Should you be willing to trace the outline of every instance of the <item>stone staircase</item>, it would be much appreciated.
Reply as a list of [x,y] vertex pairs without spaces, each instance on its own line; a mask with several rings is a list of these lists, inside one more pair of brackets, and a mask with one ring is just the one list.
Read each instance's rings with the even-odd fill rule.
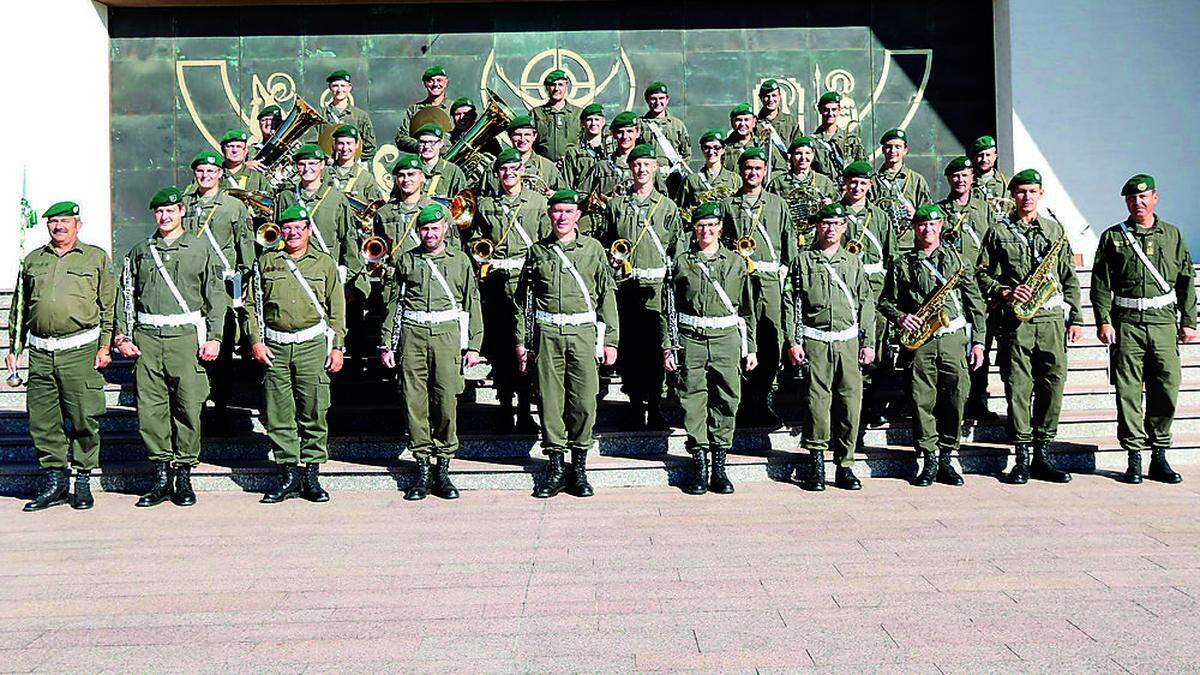
[[[394,384],[386,381],[346,382],[335,379],[330,440],[331,461],[322,471],[329,490],[397,490],[409,486],[414,466],[398,432],[399,410]],[[1096,341],[1094,326],[1088,325],[1082,342],[1069,348],[1070,369],[1055,452],[1064,468],[1079,472],[1123,472],[1126,458],[1116,442],[1115,398],[1108,381],[1106,348]],[[545,469],[536,436],[494,436],[498,406],[485,365],[468,373],[468,388],[460,400],[459,421],[462,448],[451,472],[460,489],[531,489]],[[627,401],[616,381],[608,383],[597,426],[599,453],[588,459],[591,479],[596,488],[683,483],[689,477],[680,413],[673,403],[666,409],[675,427],[669,432],[619,432]],[[235,437],[205,438],[201,464],[192,475],[198,490],[264,490],[274,485],[277,476],[259,414],[261,394],[246,367],[232,408]],[[138,434],[131,363],[117,361],[106,371],[108,412],[102,417],[101,488],[133,494],[147,488],[152,475]],[[728,465],[733,482],[791,480],[798,466],[807,466],[805,453],[799,449],[801,404],[787,385],[776,403],[788,423],[776,431],[740,429]],[[0,495],[28,494],[39,472],[28,428],[24,389],[0,385]],[[857,473],[864,476],[907,478],[917,470],[908,419],[866,430]],[[1181,345],[1183,372],[1171,462],[1186,465],[1200,460],[1200,345]],[[997,474],[1006,468],[1011,451],[1002,419],[998,424],[973,426],[967,435],[956,463],[967,474]],[[990,408],[1004,415],[1003,383],[995,366],[989,376]],[[1085,318],[1090,322],[1089,272],[1081,272]],[[8,293],[0,297],[0,325],[7,319]],[[6,350],[6,329],[0,343]]]

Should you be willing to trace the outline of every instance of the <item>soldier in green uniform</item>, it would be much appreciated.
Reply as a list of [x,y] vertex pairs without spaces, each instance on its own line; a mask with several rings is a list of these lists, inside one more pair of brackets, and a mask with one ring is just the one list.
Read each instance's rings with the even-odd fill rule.
[[799,253],[792,271],[792,282],[786,302],[789,340],[788,357],[792,364],[805,367],[803,395],[806,402],[803,424],[803,445],[810,453],[811,460],[808,489],[819,492],[825,489],[824,454],[832,444],[836,487],[857,491],[862,485],[853,472],[863,393],[861,366],[869,366],[876,356],[870,336],[875,333],[875,298],[860,258],[847,251],[841,244],[847,225],[847,210],[840,204],[827,204],[814,215],[816,241],[814,247]]
[[355,126],[348,124],[338,125],[333,134],[333,153],[332,162],[324,174],[324,179],[327,184],[332,185],[346,196],[370,203],[385,197],[366,162],[359,159],[360,133]]
[[317,144],[304,144],[291,156],[297,167],[298,184],[280,191],[275,197],[276,217],[277,222],[288,208],[297,204],[304,206],[308,213],[308,219],[313,226],[311,230],[312,241],[318,250],[334,259],[338,265],[339,277],[342,283],[351,278],[362,284],[362,292],[367,292],[368,287],[366,277],[360,274],[362,265],[358,244],[358,224],[343,193],[323,178],[327,157]]
[[[946,214],[941,237],[943,243],[955,248],[972,268],[977,268],[983,238],[993,222],[992,213],[986,201],[973,190],[974,175],[971,160],[964,155],[950,160],[944,171],[950,189],[946,198],[937,203]],[[984,345],[985,362],[983,367],[972,370],[970,389],[963,418],[994,423],[1000,417],[988,408],[988,356],[994,337],[995,326],[990,309],[985,306],[988,323]]]
[[629,248],[623,263],[616,266],[618,277],[622,282],[617,287],[616,295],[623,341],[620,347],[621,359],[617,365],[622,377],[623,389],[630,399],[630,410],[627,427],[632,430],[642,429],[665,430],[668,426],[660,408],[664,379],[659,349],[645,340],[639,329],[660,323],[662,310],[661,289],[682,235],[678,210],[674,203],[654,187],[659,168],[653,145],[639,144],[627,156],[633,183],[629,191],[610,200],[606,208],[604,233],[600,238],[603,245],[612,247],[620,239]]
[[[789,170],[785,172],[777,172],[768,185],[767,190],[784,198],[790,205],[794,199],[805,204],[799,210],[806,219],[825,204],[832,203],[840,199],[840,192],[834,182],[824,175],[812,169],[815,158],[814,143],[810,137],[800,136],[791,141],[788,147]],[[798,228],[808,225],[807,221],[793,224]]]
[[[1063,227],[1055,218],[1038,215],[1038,205],[1042,197],[1042,177],[1038,171],[1029,168],[1014,175],[1008,187],[1016,208],[1004,221],[995,223],[984,237],[978,278],[983,295],[998,301],[998,360],[1007,395],[1009,435],[1015,446],[1016,461],[1008,479],[1015,484],[1026,483],[1030,477],[1053,482],[1069,482],[1070,474],[1054,467],[1049,448],[1056,434],[1067,370],[1066,342],[1076,342],[1081,334],[1082,317],[1074,256]],[[1057,259],[1047,262],[1047,283],[1052,280],[1057,287],[1028,321],[1019,321],[1012,308],[1014,302],[1028,303],[1041,287],[1031,288],[1026,281],[1056,247],[1060,247]]]
[[[514,148],[519,152],[525,165],[524,171],[525,179],[535,189],[547,196],[555,190],[563,189],[566,184],[555,163],[534,151],[534,145],[537,139],[537,133],[532,118],[528,115],[519,115],[510,122],[507,128],[507,132]],[[487,174],[481,181],[476,192],[481,195],[493,194],[498,188],[494,174]]]
[[644,91],[644,99],[647,105],[647,111],[638,119],[639,127],[639,135],[643,142],[653,145],[660,164],[678,170],[679,165],[689,163],[691,150],[690,137],[685,123],[679,118],[669,113],[670,95],[666,84],[655,80]]
[[209,149],[197,154],[191,163],[194,180],[190,193],[184,195],[183,221],[185,230],[211,248],[221,265],[224,282],[230,301],[222,332],[222,350],[216,361],[209,365],[210,397],[214,405],[207,428],[212,432],[223,434],[231,432],[228,406],[232,395],[234,375],[233,352],[240,339],[238,314],[244,299],[244,279],[255,258],[255,244],[251,214],[243,202],[225,193],[221,188],[223,173],[221,156]]
[[[1003,204],[1008,197],[1007,188],[1007,180],[997,166],[997,144],[994,137],[985,135],[978,138],[973,144],[970,150],[970,154],[975,179],[973,187],[985,200],[998,205]],[[993,208],[994,219],[998,220],[1007,215],[1008,209],[997,209]]]
[[260,171],[248,168],[246,164],[249,134],[241,129],[234,129],[226,132],[220,142],[224,170],[223,187],[242,189],[263,193],[269,193],[269,181],[266,175]]
[[[605,229],[604,210],[606,203],[620,194],[627,192],[632,183],[628,157],[642,137],[637,116],[628,110],[615,116],[609,126],[613,137],[613,148],[609,154],[596,160],[579,181],[579,192],[587,197],[582,205],[583,214],[578,223],[579,233],[591,236],[600,233]],[[655,189],[665,194],[667,190],[664,172],[660,170],[655,175]]]
[[[986,325],[982,299],[976,283],[974,265],[951,247],[941,244],[941,231],[948,215],[937,205],[925,204],[918,207],[913,218],[915,247],[889,267],[878,309],[880,315],[897,326],[901,336],[911,345],[911,383],[909,389],[914,411],[913,443],[923,460],[922,469],[914,481],[915,486],[928,487],[936,480],[941,483],[958,486],[964,482],[952,465],[952,456],[959,449],[962,414],[968,387],[968,366],[977,371],[984,363],[983,341],[986,337]],[[916,336],[931,330],[923,345]],[[936,320],[942,323],[935,329],[925,324]]]
[[760,86],[758,93],[760,107],[757,116],[757,126],[765,131],[767,137],[768,145],[778,157],[773,157],[772,161],[778,161],[786,165],[788,161],[788,146],[797,133],[797,124],[793,116],[782,111],[782,90],[776,79],[767,79]]
[[841,178],[847,166],[854,162],[868,160],[867,154],[857,130],[841,126],[842,96],[835,91],[828,91],[818,99],[817,110],[821,121],[818,127],[809,135],[816,143],[816,157],[814,163],[814,169],[835,181]]
[[515,430],[524,433],[534,433],[538,428],[531,415],[531,394],[528,378],[518,372],[515,358],[517,309],[517,284],[530,246],[550,235],[546,198],[522,184],[524,166],[518,151],[508,147],[497,156],[494,165],[500,190],[479,199],[473,231],[476,240],[486,240],[492,244],[492,257],[479,269],[482,276],[480,290],[486,324],[489,328],[484,337],[484,351],[490,363],[500,405],[499,433],[511,433],[514,429],[513,396],[517,399]]
[[547,102],[532,109],[531,114],[537,135],[537,139],[534,148],[535,152],[557,163],[561,160],[568,148],[579,140],[579,127],[576,123],[580,113],[580,108],[567,102],[567,96],[571,87],[571,82],[563,69],[553,69],[545,77],[543,83],[548,98]]
[[264,420],[277,464],[284,470],[281,486],[263,496],[262,503],[275,503],[298,496],[316,502],[328,501],[329,495],[319,484],[319,465],[328,460],[326,415],[330,404],[330,375],[341,370],[345,322],[344,292],[334,259],[309,245],[312,228],[307,208],[297,203],[280,214],[283,248],[265,253],[255,265],[252,293],[247,296],[244,331],[252,342],[252,358],[266,367]]
[[754,243],[750,259],[753,269],[752,281],[756,303],[754,310],[756,345],[755,350],[759,365],[749,377],[741,404],[741,422],[775,428],[782,422],[772,406],[772,395],[785,337],[784,328],[783,291],[788,270],[793,263],[797,252],[795,236],[789,208],[782,198],[763,189],[767,166],[767,154],[763,148],[751,147],[742,152],[738,162],[742,183],[738,192],[721,202],[723,229],[730,240],[747,239]]
[[246,167],[254,171],[265,174],[266,168],[263,163],[255,158],[265,143],[281,125],[283,120],[282,110],[278,105],[272,104],[264,107],[258,112],[257,119],[259,130],[259,141],[250,144],[249,149],[250,158],[246,160]]
[[[457,425],[457,397],[464,389],[463,368],[476,365],[480,360],[479,352],[483,329],[479,294],[471,261],[463,250],[446,246],[447,210],[438,203],[422,208],[416,225],[423,245],[400,256],[389,284],[388,337],[381,354],[382,364],[391,369],[398,364],[409,433],[409,447],[418,463],[418,479],[404,499],[421,500],[430,492],[444,499],[456,499],[459,493],[448,476],[449,463],[458,450]],[[430,456],[436,456],[436,466],[431,478]]]
[[909,251],[913,248],[913,234],[909,225],[918,205],[929,203],[931,199],[926,179],[902,163],[909,150],[907,134],[903,129],[895,128],[885,132],[880,141],[883,162],[875,176],[871,197],[891,220],[896,236],[896,243],[901,253]]
[[[757,126],[757,119],[749,103],[741,103],[730,110],[730,119],[731,129],[725,138],[725,153],[724,157],[725,167],[732,171],[739,171],[739,159],[743,151],[752,147],[757,147],[767,151],[765,137],[759,130]],[[768,156],[769,170],[764,182],[769,182],[773,174],[770,170],[782,168],[782,164],[773,157]]]
[[666,180],[668,193],[683,212],[692,210],[705,201],[717,201],[736,192],[742,182],[739,175],[724,166],[724,133],[717,129],[706,130],[700,137],[699,145],[704,161],[703,167],[697,172],[689,170],[671,173]]
[[1179,483],[1183,478],[1170,467],[1165,454],[1172,443],[1171,430],[1181,376],[1180,357],[1177,342],[1190,343],[1196,340],[1196,298],[1192,258],[1180,230],[1155,215],[1159,197],[1153,176],[1138,173],[1125,182],[1121,190],[1129,215],[1126,220],[1107,229],[1100,238],[1092,274],[1091,299],[1100,341],[1109,346],[1115,379],[1118,419],[1118,441],[1128,454],[1128,469],[1124,478],[1129,483],[1142,483],[1141,452],[1149,446],[1151,457],[1148,478],[1167,483]]
[[603,108],[600,104],[593,103],[584,107],[580,113],[580,131],[578,139],[566,149],[559,163],[564,180],[569,186],[579,187],[584,176],[591,167],[610,153],[610,139],[605,134],[605,118]]
[[149,238],[134,245],[124,259],[115,314],[114,343],[121,356],[137,360],[135,371],[139,432],[157,473],[154,487],[137,501],[137,506],[150,507],[170,499],[179,506],[191,506],[197,501],[190,480],[191,469],[199,463],[201,413],[210,388],[203,364],[214,361],[219,355],[229,299],[224,288],[221,265],[210,245],[184,233],[182,194],[173,186],[158,191],[149,202],[157,227]]
[[407,107],[402,116],[394,138],[395,145],[401,152],[414,153],[418,150],[417,141],[411,134],[413,117],[422,110],[428,107],[440,108],[449,115],[449,106],[446,97],[446,90],[448,83],[447,71],[440,65],[433,65],[425,70],[422,76],[422,83],[427,93],[425,98]]
[[474,125],[478,118],[477,108],[471,98],[465,97],[459,97],[452,102],[448,108],[453,126],[450,134],[449,143],[451,147]]
[[[23,507],[25,511],[37,511],[69,501],[74,509],[91,509],[90,472],[98,468],[100,442],[98,416],[105,412],[104,379],[100,371],[111,362],[110,347],[115,284],[104,249],[77,241],[82,221],[78,204],[63,200],[44,211],[50,242],[26,255],[17,278],[15,296],[9,312],[9,352],[5,359],[8,372],[16,372],[21,353],[27,345],[30,349],[26,403],[30,434],[46,477],[45,488]],[[71,495],[69,462],[76,469],[75,492]]]
[[351,104],[350,98],[353,87],[350,74],[347,70],[339,69],[331,73],[325,80],[332,99],[321,110],[322,115],[327,122],[334,125],[348,124],[357,128],[362,146],[362,159],[369,164],[375,155],[377,147],[373,125],[367,111]]
[[610,367],[616,362],[619,336],[613,278],[602,246],[596,239],[577,234],[580,194],[562,189],[550,197],[548,210],[552,234],[530,247],[516,295],[521,299],[521,319],[517,323],[516,355],[522,371],[530,367],[531,354],[541,396],[542,447],[550,462],[546,480],[533,491],[536,498],[552,497],[567,488],[564,466],[564,452],[571,451],[573,475],[571,493],[582,498],[594,494],[586,476],[586,457],[593,444],[592,431],[596,417],[599,386],[598,362]]
[[393,257],[401,252],[417,247],[420,243],[416,230],[416,219],[420,209],[434,202],[424,193],[425,175],[419,156],[410,154],[402,154],[392,168],[394,183],[388,202],[380,208],[375,217],[375,232],[390,243]]
[[[424,190],[425,195],[431,198],[436,196],[440,197],[453,198],[468,187],[468,179],[460,167],[440,157],[445,144],[445,132],[435,124],[430,123],[421,126],[414,134],[418,144],[418,155],[422,162],[422,167],[426,175]],[[457,229],[451,222],[451,228],[455,232],[447,234],[452,242],[459,241]]]
[[[720,204],[706,201],[693,211],[693,239],[688,249],[676,255],[663,291],[666,310],[661,313],[661,357],[664,370],[679,373],[679,396],[683,409],[688,452],[692,455],[695,478],[684,490],[689,494],[703,494],[709,489],[720,494],[733,493],[733,488],[725,472],[726,457],[733,444],[736,417],[741,393],[741,371],[752,372],[757,365],[757,357],[751,350],[755,343],[753,309],[755,304],[750,276],[743,258],[721,244],[721,221]],[[707,453],[712,454],[711,477],[707,476]]]

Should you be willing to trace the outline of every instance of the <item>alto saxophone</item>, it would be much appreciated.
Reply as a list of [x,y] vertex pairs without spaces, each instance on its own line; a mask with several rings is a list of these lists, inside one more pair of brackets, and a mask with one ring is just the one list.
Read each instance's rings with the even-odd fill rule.
[[914,313],[922,322],[918,329],[910,332],[901,328],[899,332],[899,341],[902,346],[911,351],[918,349],[932,338],[939,329],[949,325],[950,321],[945,308],[946,301],[962,278],[966,268],[956,250],[955,255],[958,262],[958,268],[935,293],[928,297],[922,305]]
[[1012,296],[1011,303],[1014,314],[1019,321],[1026,322],[1031,320],[1048,300],[1060,291],[1060,287],[1056,272],[1058,260],[1068,241],[1067,234],[1063,234],[1053,245],[1039,264],[1021,284],[1030,287],[1032,294],[1029,301],[1023,302]]

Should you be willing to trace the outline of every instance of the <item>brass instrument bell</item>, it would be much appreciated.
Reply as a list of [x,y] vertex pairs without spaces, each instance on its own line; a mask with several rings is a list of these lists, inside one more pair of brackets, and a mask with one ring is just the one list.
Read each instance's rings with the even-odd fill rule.
[[255,239],[257,244],[265,251],[274,250],[282,246],[281,229],[274,222],[265,222],[257,229]]
[[752,257],[756,247],[754,238],[747,236],[736,239],[735,248],[736,252],[745,258],[747,266],[747,271],[751,273],[755,272],[755,266]]
[[364,262],[370,267],[378,267],[382,265],[387,258],[390,250],[389,244],[383,237],[377,236],[371,236],[364,239],[360,247],[360,249]]
[[472,260],[476,262],[479,266],[478,274],[480,279],[486,277],[490,270],[490,261],[495,252],[495,245],[490,239],[484,238],[479,238],[472,241],[470,245],[470,253]]
[[472,226],[477,208],[477,200],[473,192],[465,188],[452,198],[440,196],[433,196],[432,200],[444,206],[450,213],[450,220],[459,231],[465,231]]
[[632,275],[632,265],[629,259],[633,248],[631,242],[627,239],[622,238],[616,240],[611,244],[609,254],[610,258],[610,262],[614,268],[618,280],[624,280]]

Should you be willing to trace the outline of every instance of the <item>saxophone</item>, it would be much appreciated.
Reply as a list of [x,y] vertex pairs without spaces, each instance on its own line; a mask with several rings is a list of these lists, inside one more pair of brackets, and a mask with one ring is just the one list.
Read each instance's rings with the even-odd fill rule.
[[1056,274],[1058,260],[1067,243],[1068,239],[1065,232],[1051,247],[1041,262],[1022,283],[1032,289],[1032,296],[1028,302],[1021,302],[1013,296],[1011,302],[1014,314],[1019,321],[1026,322],[1031,320],[1051,297],[1060,292],[1060,286]]
[[915,351],[931,339],[938,329],[949,325],[950,321],[945,308],[945,303],[963,277],[966,268],[960,256],[954,251],[958,264],[958,268],[935,293],[928,297],[925,301],[914,313],[922,322],[921,326],[915,331],[910,332],[900,328],[899,333],[899,343],[910,351]]

